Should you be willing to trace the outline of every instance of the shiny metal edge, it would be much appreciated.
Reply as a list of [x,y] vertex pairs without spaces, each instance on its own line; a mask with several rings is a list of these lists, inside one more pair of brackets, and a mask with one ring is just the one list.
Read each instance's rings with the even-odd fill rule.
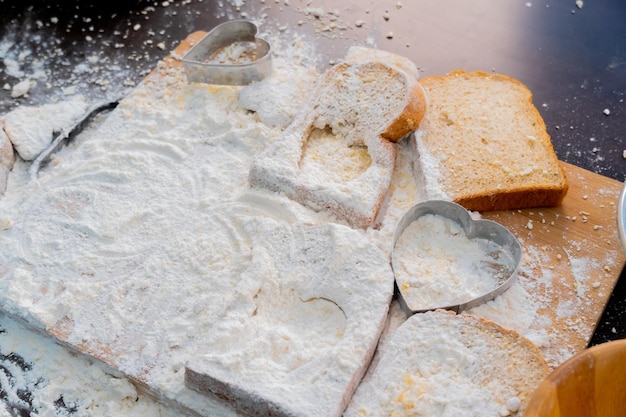
[[[216,26],[185,54],[182,60],[184,69],[189,82],[193,82],[222,85],[247,85],[253,82],[262,80],[271,74],[272,70],[271,53],[271,44],[264,39],[256,37],[259,28],[252,22],[244,20],[236,20],[226,22]],[[255,62],[240,64],[213,64],[202,61],[219,49],[238,41],[254,41],[262,55]]]

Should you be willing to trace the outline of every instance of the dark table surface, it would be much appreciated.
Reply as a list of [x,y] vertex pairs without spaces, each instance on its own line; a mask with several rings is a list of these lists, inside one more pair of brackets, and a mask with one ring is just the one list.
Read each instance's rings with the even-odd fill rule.
[[[262,32],[290,31],[307,36],[317,44],[321,59],[317,62],[321,70],[342,58],[350,45],[371,45],[407,56],[415,62],[423,75],[443,74],[455,69],[494,71],[518,78],[532,90],[536,104],[545,121],[558,156],[561,160],[623,182],[626,176],[626,3],[621,0],[588,1],[460,0],[349,1],[343,0],[241,0],[129,1],[125,3],[75,0],[61,2],[0,0],[0,115],[18,106],[48,103],[79,92],[94,100],[119,97],[135,85],[188,34],[198,30],[209,30],[218,23],[233,19],[256,20]],[[626,279],[623,272],[590,344],[626,337]],[[28,79],[32,85],[25,96],[12,97],[12,86]]]

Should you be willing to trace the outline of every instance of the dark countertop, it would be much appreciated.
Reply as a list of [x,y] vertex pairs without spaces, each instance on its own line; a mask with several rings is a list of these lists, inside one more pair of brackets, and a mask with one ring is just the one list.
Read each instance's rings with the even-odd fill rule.
[[[460,0],[424,1],[266,0],[248,1],[240,0],[130,1],[125,4],[74,0],[61,2],[0,0],[0,115],[22,104],[44,104],[75,93],[83,93],[94,99],[117,98],[135,85],[188,34],[198,30],[209,30],[216,24],[230,19],[245,18],[258,21],[261,31],[291,31],[315,38],[323,57],[319,63],[320,70],[341,59],[350,45],[367,43],[410,57],[425,75],[438,75],[456,69],[492,71],[513,76],[527,85],[533,93],[535,103],[544,118],[558,156],[561,160],[622,182],[626,177],[626,5],[622,0],[585,1],[581,9],[575,0],[553,1],[464,1]],[[591,344],[626,337],[626,278],[621,276]],[[36,82],[24,97],[11,98],[11,87],[27,78]]]

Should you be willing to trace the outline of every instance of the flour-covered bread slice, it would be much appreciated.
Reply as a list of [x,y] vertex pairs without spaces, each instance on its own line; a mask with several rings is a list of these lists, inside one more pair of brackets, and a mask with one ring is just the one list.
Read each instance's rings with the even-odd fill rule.
[[427,77],[419,81],[427,91],[428,107],[424,119],[415,135],[415,143],[419,158],[418,178],[425,183],[427,198],[432,199],[443,199],[455,201],[470,210],[483,211],[559,205],[568,190],[567,180],[555,153],[543,119],[532,102],[531,91],[519,81],[504,75],[475,72],[454,71],[444,76]]
[[315,210],[328,212],[354,227],[366,228],[374,222],[389,187],[395,164],[396,148],[394,143],[417,128],[425,110],[424,96],[415,76],[393,63],[375,59],[362,52],[331,68],[321,76],[314,89],[291,123],[266,149],[255,161],[251,169],[249,178],[252,185],[284,193],[294,200]]
[[386,320],[393,291],[393,275],[386,254],[362,237],[362,232],[337,224],[277,226],[267,222],[256,221],[245,226],[254,248],[249,271],[241,276],[243,288],[253,277],[256,291],[239,294],[239,303],[218,320],[198,352],[186,365],[185,382],[188,387],[221,400],[242,415],[286,417],[339,417],[363,376],[371,359]]
[[525,338],[494,323],[469,315],[438,310],[431,312],[415,314],[400,326],[378,352],[380,358],[374,369],[370,370],[357,390],[344,414],[345,417],[420,416],[448,415],[453,416],[521,416],[532,392],[548,374],[549,369],[538,348]]

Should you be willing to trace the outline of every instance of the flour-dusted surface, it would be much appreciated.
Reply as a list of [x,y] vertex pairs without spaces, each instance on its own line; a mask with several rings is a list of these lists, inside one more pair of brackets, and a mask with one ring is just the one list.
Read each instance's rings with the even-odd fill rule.
[[[278,270],[254,242],[265,242],[262,231],[250,231],[251,223],[286,225],[299,222],[326,223],[328,219],[276,193],[249,189],[247,171],[254,156],[277,136],[277,131],[261,122],[238,104],[239,88],[187,84],[182,69],[163,67],[114,110],[98,128],[87,132],[73,146],[63,149],[36,182],[27,182],[27,163],[19,162],[9,184],[14,193],[3,204],[0,264],[1,305],[6,312],[19,316],[79,350],[90,353],[142,385],[157,398],[204,415],[232,415],[220,400],[187,389],[183,382],[185,364],[197,356],[212,352],[223,355],[228,348],[215,335],[229,333],[228,325],[243,325],[269,337],[282,332],[286,339],[277,339],[271,347],[253,345],[250,352],[265,354],[292,370],[305,363],[305,358],[331,356],[337,371],[315,380],[300,380],[306,393],[306,382],[321,387],[338,410],[346,390],[360,378],[376,344],[392,293],[391,270],[384,253],[363,239],[364,234],[340,225],[335,234],[346,248],[352,240],[380,254],[377,263],[388,272],[366,275],[374,256],[364,260],[365,273],[358,276],[378,281],[379,297],[368,297],[363,304],[349,299],[372,285],[341,280],[342,258],[336,258],[325,279],[338,278],[337,286],[327,286],[323,299],[338,301],[332,317],[346,315],[346,327],[332,330],[333,344],[322,337],[311,340],[314,334],[326,334],[326,317],[295,310],[293,321],[306,316],[311,326],[303,328],[289,322],[289,307],[300,306],[310,298],[295,296],[289,269]],[[265,291],[261,301],[277,303],[269,316],[260,313],[253,325],[238,320],[249,314],[254,297]],[[244,351],[222,359],[245,369],[248,358]],[[309,313],[325,311],[333,302],[318,301],[305,303]],[[271,321],[272,313],[288,321],[281,326]],[[282,348],[289,348],[294,356],[279,356]],[[364,306],[372,319],[362,321]]]
[[339,225],[326,225],[282,227],[255,222],[248,231],[253,249],[253,267],[241,278],[260,283],[255,293],[239,297],[239,304],[217,323],[208,339],[207,348],[189,360],[188,366],[199,390],[216,392],[232,400],[237,409],[254,414],[265,415],[267,404],[273,404],[273,415],[304,416],[340,416],[369,363],[385,320],[393,291],[393,275],[386,255],[366,240],[359,241],[361,233]]
[[29,161],[34,159],[51,144],[55,134],[72,125],[86,112],[88,105],[84,96],[78,96],[72,99],[42,106],[21,106],[3,116],[4,124],[4,129],[15,149],[22,159]]
[[3,388],[2,392],[4,405],[0,404],[0,416],[33,415],[44,417],[73,416],[109,417],[113,416],[156,417],[168,417],[185,416],[182,412],[157,403],[150,398],[138,392],[137,388],[125,378],[111,373],[109,368],[86,357],[73,355],[65,348],[57,344],[48,337],[27,330],[19,323],[5,316],[0,316],[0,365]]
[[[87,132],[72,146],[62,151],[42,175],[38,184],[29,183],[28,164],[19,161],[10,176],[8,193],[0,201],[0,283],[27,297],[6,303],[5,291],[0,292],[2,308],[9,307],[32,323],[42,325],[42,318],[51,320],[76,306],[66,292],[76,284],[61,277],[48,280],[46,294],[32,291],[34,268],[47,268],[56,262],[54,257],[28,264],[36,258],[27,252],[29,239],[23,237],[34,232],[23,229],[25,213],[36,213],[43,222],[45,213],[32,207],[44,198],[50,198],[54,222],[62,220],[70,224],[94,217],[94,212],[84,204],[90,194],[104,192],[105,201],[94,200],[100,211],[112,202],[108,194],[128,180],[145,187],[137,174],[149,166],[153,189],[140,190],[141,199],[152,195],[158,188],[175,191],[173,215],[187,214],[191,209],[177,206],[192,202],[201,210],[217,198],[201,191],[224,190],[230,196],[243,182],[243,174],[233,168],[245,165],[264,142],[275,140],[277,131],[237,105],[237,89],[201,87],[196,91],[185,85],[181,71],[161,69],[161,75],[155,77],[128,99],[128,104],[111,114],[102,129]],[[604,249],[605,256],[599,257],[585,249],[598,249],[601,244],[610,245],[612,229],[603,222],[612,212],[609,204],[618,194],[608,189],[586,202],[591,213],[586,236],[574,242],[570,229],[561,225],[566,222],[553,209],[540,216],[540,212],[504,213],[499,220],[512,226],[525,249],[523,292],[513,288],[497,301],[490,315],[520,329],[524,334],[533,333],[554,367],[580,348],[579,340],[571,337],[572,330],[584,340],[590,333],[589,307],[597,311],[596,303],[610,293],[611,268],[617,268],[621,259],[617,251]],[[169,404],[181,404],[200,408],[208,415],[228,415],[206,399],[194,396],[179,385],[185,362],[182,351],[193,351],[196,339],[181,345],[185,328],[178,328],[169,335],[160,332],[158,317],[150,316],[161,305],[173,312],[170,301],[185,297],[185,273],[178,274],[176,285],[159,284],[167,296],[153,299],[141,292],[158,293],[154,288],[141,287],[115,274],[121,269],[120,253],[104,252],[111,259],[108,289],[119,286],[120,290],[110,295],[110,300],[120,304],[105,310],[107,317],[89,317],[105,325],[120,320],[115,326],[131,323],[133,329],[149,328],[148,345],[143,347],[147,356],[171,361],[173,366],[162,371],[163,381],[155,389],[173,389]],[[398,156],[389,193],[375,227],[365,231],[364,236],[388,253],[396,223],[410,207],[424,198],[411,173],[411,167],[415,162],[407,140],[398,145]],[[113,207],[122,217],[104,213],[104,222],[121,222],[124,227],[102,229],[68,229],[77,244],[93,243],[93,249],[106,248],[107,237],[118,238],[128,224],[131,232],[156,241],[139,245],[139,250],[151,245],[158,249],[174,227],[164,229],[164,233],[158,234],[145,225],[165,215],[163,206],[168,197],[159,192],[155,197],[156,211],[136,220],[131,213]],[[233,216],[268,217],[270,222],[278,216],[288,223],[306,221],[325,223],[327,219],[304,208],[279,195],[243,192],[236,204],[225,206],[224,214],[232,207]],[[214,156],[193,167],[195,176],[181,186],[169,177],[182,174],[170,172],[177,154],[183,162],[192,149],[210,149]],[[173,244],[192,252],[179,254],[184,272],[194,271],[193,264],[203,266],[202,260],[188,263],[207,254],[193,248],[188,236],[180,237],[175,230]],[[73,256],[56,236],[48,242],[36,242],[35,251],[60,256],[58,266]],[[66,319],[56,329],[65,329],[64,337],[75,329],[81,329],[83,337],[72,335],[74,343],[92,335],[107,338],[102,328],[72,327]],[[193,304],[200,314],[192,315],[184,308],[176,312],[175,323],[194,327],[198,318],[203,319],[204,306]],[[139,294],[138,300],[145,302],[137,317],[124,317],[125,302],[133,302],[127,294]],[[568,215],[567,223],[582,222],[582,215],[573,209],[579,201],[568,200],[562,212]],[[21,262],[29,283],[9,282],[15,262]],[[141,366],[144,359],[130,360],[134,352],[127,350],[121,356],[128,371]],[[405,318],[394,314],[382,342],[387,342]],[[572,292],[576,298],[561,297],[558,303],[559,321],[551,319],[545,312],[552,310],[552,300]],[[565,246],[558,244],[543,246],[537,237],[559,234]],[[128,251],[132,278],[146,266],[135,263],[132,251]],[[219,228],[206,236],[203,248],[211,247],[211,236],[223,237],[225,233]],[[98,309],[98,298],[90,298],[93,293],[77,294],[79,302],[90,300]],[[207,300],[208,295],[195,292],[192,287],[188,295],[190,300]],[[90,186],[86,193],[78,193],[72,187],[83,181]],[[95,174],[82,164],[87,161],[99,161]],[[87,344],[80,343],[73,347],[94,355]],[[62,303],[56,306],[51,288],[62,296]],[[70,201],[60,192],[63,184],[68,186]],[[136,210],[131,201],[120,198],[121,204]],[[227,253],[232,248],[219,248],[216,258]],[[569,273],[576,275],[572,280],[580,287],[570,288]],[[593,230],[596,218],[605,229]],[[107,285],[107,279],[99,275],[98,285]],[[166,137],[173,133],[179,138],[170,142]],[[530,218],[536,224],[532,229],[526,227]],[[510,221],[517,216],[524,220],[520,224]],[[112,163],[115,170],[99,170]],[[196,162],[203,158],[195,154],[190,161]],[[170,270],[176,268],[168,262],[162,262]],[[150,253],[147,257],[153,262],[157,255]],[[594,189],[590,188],[583,193],[591,196]],[[89,216],[80,218],[85,207]],[[208,183],[199,187],[195,179]],[[559,225],[551,230],[550,222],[555,222]],[[133,167],[128,171],[127,162],[132,161]],[[17,237],[6,250],[5,244]],[[82,288],[99,290],[96,285]],[[178,251],[171,247],[166,255]],[[554,262],[558,254],[563,261]],[[557,336],[541,338],[549,333]],[[596,212],[593,207],[605,207]],[[135,196],[126,190],[126,196]],[[533,323],[530,329],[524,326]]]

